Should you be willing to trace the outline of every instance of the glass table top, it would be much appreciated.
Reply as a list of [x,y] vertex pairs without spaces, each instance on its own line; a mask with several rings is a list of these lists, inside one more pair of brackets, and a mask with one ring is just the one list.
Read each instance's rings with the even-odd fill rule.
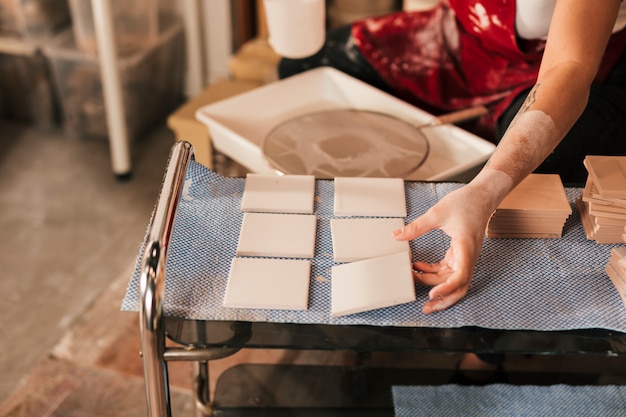
[[602,329],[590,329],[563,331],[503,330],[472,327],[452,328],[391,327],[375,326],[278,323],[231,321],[202,321],[165,317],[165,329],[168,337],[181,345],[210,348],[269,348],[339,350],[350,350],[358,352],[393,351],[421,351],[531,354],[570,354],[626,356],[626,334]]

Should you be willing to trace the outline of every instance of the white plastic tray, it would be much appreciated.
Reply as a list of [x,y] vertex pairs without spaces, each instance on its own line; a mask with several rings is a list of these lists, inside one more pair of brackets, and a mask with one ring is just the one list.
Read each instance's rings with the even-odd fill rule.
[[[338,109],[351,109],[377,111],[397,117],[415,125],[426,125],[436,120],[433,115],[330,67],[322,67],[293,76],[200,108],[196,113],[196,118],[208,127],[214,148],[256,173],[277,173],[264,158],[261,146],[266,135],[276,126],[285,121],[304,114],[323,110]],[[430,153],[423,165],[404,179],[412,180],[443,181],[467,181],[472,178],[493,152],[495,145],[454,125],[424,126],[423,131],[430,143]]]

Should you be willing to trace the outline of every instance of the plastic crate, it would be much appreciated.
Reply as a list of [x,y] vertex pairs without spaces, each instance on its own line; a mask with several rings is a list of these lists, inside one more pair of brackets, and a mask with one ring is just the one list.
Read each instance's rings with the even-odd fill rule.
[[[173,16],[162,16],[161,22],[163,29],[157,41],[151,46],[128,56],[120,57],[119,64],[126,118],[126,126],[130,140],[152,127],[166,115],[182,103],[183,92],[185,52],[184,35],[180,19]],[[51,64],[54,82],[59,97],[63,127],[67,134],[83,137],[108,137],[108,131],[99,64],[97,57],[78,50],[71,29],[56,37],[47,45],[43,49]]]
[[0,92],[3,104],[0,108],[1,119],[13,120],[43,127],[50,127],[58,124],[58,114],[56,98],[54,96],[49,65],[44,56],[37,52],[27,55],[17,55],[5,53],[0,53]]
[[[159,31],[158,26],[159,2],[152,0],[110,0],[111,11],[113,18],[116,46],[120,55],[126,55],[145,48],[157,40]],[[77,47],[86,53],[95,54],[97,50],[94,28],[93,12],[90,0],[69,0],[70,10],[72,18],[72,29]]]
[[[18,37],[25,38],[38,38],[48,36],[70,22],[70,15],[69,11],[68,0],[0,0],[0,36]],[[80,0],[89,3],[90,0]]]

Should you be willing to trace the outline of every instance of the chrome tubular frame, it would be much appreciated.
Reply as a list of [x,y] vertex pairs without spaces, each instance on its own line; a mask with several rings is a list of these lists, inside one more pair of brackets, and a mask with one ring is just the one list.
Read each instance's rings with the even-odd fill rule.
[[188,165],[193,155],[193,147],[187,142],[177,142],[172,148],[158,201],[149,230],[146,244],[141,263],[139,321],[148,413],[149,417],[160,417],[171,416],[167,366],[165,360],[165,333],[163,319],[163,304],[166,260],[176,212],[183,188]]

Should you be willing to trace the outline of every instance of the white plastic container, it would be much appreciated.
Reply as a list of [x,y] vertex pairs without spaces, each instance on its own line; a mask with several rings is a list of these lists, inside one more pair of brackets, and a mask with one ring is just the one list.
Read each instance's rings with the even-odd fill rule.
[[276,53],[282,56],[290,58],[302,58],[313,55],[322,48],[325,38],[325,0],[264,0],[264,6],[269,37],[268,41]]
[[[375,111],[395,116],[416,126],[427,125],[436,121],[435,116],[379,90],[344,73],[329,67],[322,67],[293,76],[200,108],[196,114],[197,119],[207,125],[215,148],[253,172],[262,173],[277,173],[262,154],[262,143],[269,132],[277,125],[294,117],[323,110],[338,109],[351,109]],[[454,125],[441,125],[421,128],[430,145],[430,152],[425,162],[415,171],[405,178],[411,180],[446,181],[466,181],[472,178],[487,160],[494,150],[495,145]]]
[[[157,40],[159,31],[158,26],[159,2],[155,0],[109,0],[111,5],[117,50],[122,57],[148,47]],[[70,9],[72,18],[72,29],[77,47],[85,53],[96,54],[97,50],[95,37],[93,13],[90,0],[69,0]]]
[[[182,102],[185,58],[184,35],[180,19],[169,16],[160,22],[163,28],[158,40],[148,48],[120,58],[119,62],[128,136],[132,139],[158,122]],[[108,137],[108,131],[99,64],[97,57],[78,50],[71,30],[67,30],[42,48],[51,63],[54,81],[60,100],[63,127],[69,135],[84,137]]]
[[[26,38],[39,38],[48,36],[69,23],[70,19],[68,0],[0,0],[0,36],[6,36]],[[90,0],[83,0],[88,3]]]
[[337,27],[349,24],[353,22],[364,18],[384,15],[401,10],[400,3],[396,0],[333,0],[328,7],[328,11],[329,23],[331,27]]
[[442,0],[403,0],[403,10],[408,11],[413,11],[428,10],[434,8]]

